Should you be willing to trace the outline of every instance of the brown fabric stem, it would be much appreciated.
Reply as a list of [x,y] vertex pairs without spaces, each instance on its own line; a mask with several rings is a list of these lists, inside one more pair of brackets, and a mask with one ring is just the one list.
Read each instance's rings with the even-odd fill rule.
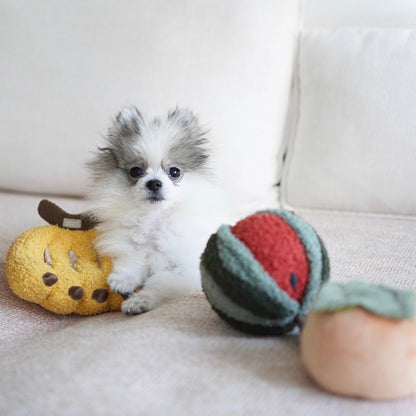
[[56,225],[62,228],[74,229],[83,230],[87,230],[93,228],[98,224],[98,220],[94,217],[93,213],[70,214],[65,211],[55,204],[48,200],[45,199],[39,202],[38,208],[38,212],[41,217],[47,222],[52,225]]

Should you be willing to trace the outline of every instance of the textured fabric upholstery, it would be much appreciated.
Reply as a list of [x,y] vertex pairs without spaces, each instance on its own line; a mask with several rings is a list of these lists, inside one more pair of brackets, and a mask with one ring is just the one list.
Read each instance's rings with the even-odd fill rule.
[[283,198],[288,205],[315,208],[378,213],[416,215],[416,193],[413,188],[416,177],[416,120],[413,109],[416,96],[416,87],[413,81],[416,65],[414,46],[416,42],[416,31],[403,29],[350,29],[305,30],[300,38],[297,85],[298,89],[294,134],[290,139],[288,159],[283,182]]
[[[204,295],[200,293],[175,301],[140,316],[128,317],[120,313],[109,313],[91,317],[59,316],[18,298],[7,287],[3,263],[0,272],[0,365],[2,376],[0,380],[0,413],[10,416],[55,414],[68,415],[85,415],[89,414],[134,416],[139,414],[158,415],[287,415],[331,414],[345,416],[353,414],[369,416],[412,415],[416,405],[416,396],[398,401],[374,403],[331,395],[321,390],[309,379],[301,364],[297,333],[280,338],[248,335],[232,329],[214,313]],[[301,210],[296,213],[312,224],[326,243],[332,266],[332,278],[336,281],[360,280],[400,287],[415,289],[416,219]],[[42,224],[35,212],[39,197],[2,193],[0,197],[0,214],[9,221],[0,225],[0,256],[2,260],[12,240],[28,227]],[[81,200],[57,199],[57,203],[75,212],[83,207]]]

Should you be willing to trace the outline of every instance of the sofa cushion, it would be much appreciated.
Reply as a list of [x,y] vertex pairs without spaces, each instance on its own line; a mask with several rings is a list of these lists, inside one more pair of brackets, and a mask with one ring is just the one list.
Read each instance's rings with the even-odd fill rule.
[[413,79],[416,69],[416,56],[414,52],[416,41],[416,30],[396,29],[349,29],[308,30],[301,34],[300,40],[296,115],[282,184],[282,198],[285,203],[293,206],[394,214],[416,215],[416,193],[413,188],[416,177],[416,118],[414,114],[416,95],[416,84]]
[[218,163],[219,175],[230,190],[248,200],[260,202],[269,197],[276,180],[276,159],[289,93],[299,2],[290,0],[278,1],[197,1],[193,0],[118,2],[116,7],[113,1],[73,2],[69,0],[22,4],[13,0],[7,0],[2,3],[0,18],[2,45],[0,49],[0,77],[7,81],[2,84],[0,110],[1,137],[3,148],[0,158],[0,188],[34,192],[79,195],[85,192],[86,174],[83,164],[102,141],[100,136],[105,133],[111,119],[122,106],[134,104],[144,112],[163,112],[177,105],[188,106],[200,114],[201,122],[210,128]]

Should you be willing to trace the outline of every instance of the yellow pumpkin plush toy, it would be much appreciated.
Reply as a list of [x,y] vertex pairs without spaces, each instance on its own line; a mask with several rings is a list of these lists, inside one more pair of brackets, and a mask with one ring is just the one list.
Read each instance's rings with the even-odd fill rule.
[[19,236],[11,245],[6,260],[6,273],[9,286],[16,295],[25,300],[36,303],[53,312],[60,314],[71,314],[88,315],[120,310],[123,299],[121,295],[112,292],[106,282],[107,277],[112,268],[111,260],[107,257],[99,257],[93,248],[93,240],[95,236],[94,221],[86,216],[68,214],[49,201],[44,200],[39,204],[38,213],[52,225],[32,228]]

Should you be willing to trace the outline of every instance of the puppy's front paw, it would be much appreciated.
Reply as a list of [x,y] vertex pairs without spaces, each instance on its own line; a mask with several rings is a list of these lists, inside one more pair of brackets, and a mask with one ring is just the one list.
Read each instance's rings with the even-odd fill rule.
[[133,293],[135,289],[139,286],[139,282],[136,276],[130,274],[118,273],[111,273],[107,278],[107,282],[110,287],[112,291],[122,294],[128,294]]
[[135,315],[147,312],[157,306],[157,305],[153,298],[147,294],[138,292],[133,294],[126,300],[122,303],[121,310],[125,313],[129,315]]

